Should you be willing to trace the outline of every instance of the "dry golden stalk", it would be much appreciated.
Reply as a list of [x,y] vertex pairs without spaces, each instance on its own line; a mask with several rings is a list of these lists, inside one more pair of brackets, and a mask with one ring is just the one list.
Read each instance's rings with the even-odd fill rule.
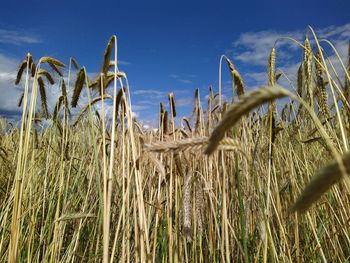
[[231,127],[235,125],[242,116],[245,115],[258,106],[282,97],[288,96],[291,94],[287,90],[273,86],[271,87],[265,87],[257,89],[242,96],[236,103],[232,105],[230,109],[227,111],[222,120],[213,132],[209,140],[209,144],[205,152],[208,155],[214,152],[217,147],[224,136],[226,131]]
[[81,68],[78,73],[77,76],[75,84],[75,87],[73,93],[71,104],[72,107],[76,107],[79,99],[80,94],[83,88],[85,81],[85,72],[84,68]]
[[[303,213],[314,203],[326,192],[330,189],[330,187],[339,182],[342,177],[338,162],[334,161],[328,165],[321,170],[311,181],[308,185],[302,192],[300,196],[292,207],[290,211],[295,212]],[[349,174],[350,170],[350,153],[347,153],[342,156],[342,161],[345,167],[347,173]]]
[[235,85],[236,85],[236,92],[238,96],[239,97],[245,93],[244,83],[242,78],[238,71],[235,68],[232,62],[226,57],[225,58],[228,66],[233,80]]

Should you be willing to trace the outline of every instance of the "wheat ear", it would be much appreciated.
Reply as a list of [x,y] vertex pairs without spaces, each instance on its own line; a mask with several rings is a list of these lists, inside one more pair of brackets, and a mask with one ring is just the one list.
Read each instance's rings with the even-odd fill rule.
[[75,88],[74,89],[72,98],[71,102],[71,106],[74,107],[76,107],[79,99],[80,94],[83,88],[85,81],[85,72],[84,68],[81,68],[78,73],[77,76],[75,84]]
[[225,58],[228,66],[233,80],[235,85],[236,85],[236,92],[238,96],[239,97],[245,93],[244,83],[242,78],[240,74],[234,66],[232,62],[226,57]]
[[227,111],[222,120],[212,133],[209,140],[209,144],[205,152],[208,155],[214,152],[217,147],[224,136],[226,131],[231,127],[235,125],[241,117],[260,105],[274,100],[282,97],[289,96],[291,93],[287,90],[282,88],[278,88],[275,86],[270,87],[264,87],[257,89],[242,96],[236,103],[232,105],[230,109]]
[[[321,170],[311,181],[308,185],[302,192],[300,196],[292,207],[290,212],[296,212],[303,213],[314,203],[326,192],[330,189],[330,187],[339,182],[342,177],[342,174],[338,162],[334,161],[328,165]],[[343,155],[342,161],[348,174],[350,170],[350,153],[346,153],[348,154]]]

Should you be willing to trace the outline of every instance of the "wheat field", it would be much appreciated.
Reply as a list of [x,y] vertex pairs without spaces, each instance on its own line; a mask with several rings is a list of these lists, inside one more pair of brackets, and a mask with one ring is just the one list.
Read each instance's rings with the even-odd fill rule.
[[[3,118],[0,122],[0,262],[255,262],[350,262],[350,201],[348,175],[350,168],[349,142],[350,134],[350,57],[340,58],[330,42],[319,40],[310,27],[303,43],[290,38],[277,41],[289,41],[303,53],[295,84],[283,71],[278,70],[279,51],[277,46],[271,47],[270,58],[266,61],[268,82],[253,90],[246,87],[243,78],[234,65],[234,60],[222,55],[219,70],[231,72],[233,100],[223,103],[221,86],[208,88],[206,101],[202,101],[198,89],[194,91],[194,102],[192,114],[188,116],[177,116],[176,93],[169,93],[167,106],[160,103],[158,126],[150,128],[133,118],[131,96],[126,72],[119,70],[117,54],[117,37],[112,35],[104,52],[100,74],[90,81],[87,71],[73,58],[66,64],[52,57],[43,57],[35,61],[29,52],[19,67],[15,84],[24,86],[18,105],[22,110],[22,117],[17,125]],[[56,105],[48,105],[46,92],[52,86],[60,89]],[[324,49],[326,45],[331,47],[340,66],[336,68]],[[81,105],[82,96],[87,97],[87,105]],[[106,112],[106,104],[112,105],[112,112]],[[282,80],[287,81],[289,86],[280,86]]]

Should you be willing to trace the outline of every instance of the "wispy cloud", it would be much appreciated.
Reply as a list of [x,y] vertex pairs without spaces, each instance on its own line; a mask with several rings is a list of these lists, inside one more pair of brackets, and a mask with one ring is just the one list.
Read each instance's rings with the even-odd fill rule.
[[131,64],[130,62],[123,60],[118,60],[118,64],[120,65],[127,66]]
[[193,98],[185,97],[186,98],[182,98],[176,99],[175,97],[175,102],[177,107],[182,107],[191,105],[193,102]]
[[1,29],[0,30],[0,43],[11,44],[15,45],[28,44],[32,44],[41,43],[42,41],[41,39],[36,36],[28,34],[24,32],[11,30]]
[[172,78],[181,83],[188,84],[190,84],[194,82],[190,79],[192,78],[195,78],[196,76],[197,75],[189,74],[178,75],[176,74],[169,74],[169,77]]
[[340,26],[330,26],[322,29],[318,29],[317,32],[321,38],[332,38],[335,36],[338,38],[350,38],[350,23]]
[[152,89],[138,89],[140,90],[135,90],[130,92],[134,95],[138,95],[148,97],[153,97],[155,99],[160,99],[164,98],[167,94],[164,92],[158,90]]

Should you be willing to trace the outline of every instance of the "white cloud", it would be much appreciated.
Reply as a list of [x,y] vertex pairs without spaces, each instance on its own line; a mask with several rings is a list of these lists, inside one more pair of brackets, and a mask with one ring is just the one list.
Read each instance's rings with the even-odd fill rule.
[[[228,52],[232,54],[234,61],[238,61],[252,65],[256,65],[263,66],[267,65],[267,61],[269,54],[277,39],[281,37],[292,37],[298,40],[302,39],[302,33],[297,31],[284,32],[280,32],[269,30],[271,31],[248,32],[244,33],[239,36],[238,40],[234,41],[232,48]],[[284,59],[289,58],[289,54],[283,50],[278,50],[278,54],[279,58]],[[288,44],[289,47],[293,47],[290,42],[280,42],[283,43]]]
[[[233,56],[233,62],[239,62],[247,67],[253,67],[254,72],[242,72],[243,77],[250,86],[263,85],[267,84],[267,66],[269,54],[277,39],[284,37],[290,37],[302,42],[304,41],[306,30],[284,31],[265,30],[257,32],[246,32],[241,34],[236,41],[233,42],[231,49],[226,51]],[[292,81],[296,81],[296,76],[303,50],[302,48],[288,40],[279,40],[276,49],[276,68],[283,70]],[[323,28],[315,29],[316,34],[319,39],[328,39],[333,43],[343,60],[347,57],[350,34],[350,22],[349,24],[338,26],[331,26]],[[340,66],[340,63],[328,45],[323,41],[319,41],[328,53],[329,57],[340,76],[343,76],[343,71]],[[311,32],[307,32],[312,46],[316,46]],[[281,78],[284,86],[289,84]],[[263,70],[259,69],[263,65]]]
[[139,114],[140,116],[139,112],[132,111],[131,113],[133,120],[135,118],[139,118]]
[[24,33],[24,32],[9,30],[4,29],[0,29],[0,43],[12,44],[15,45],[28,44],[32,44],[41,43],[42,41],[38,37]]
[[19,89],[15,87],[14,83],[15,79],[15,75],[16,69],[19,63],[16,59],[11,58],[0,53],[0,95],[1,93],[0,100],[0,111],[1,115],[6,115],[11,118],[15,118],[13,117],[20,114],[20,110],[17,106],[17,104],[20,93]]
[[139,111],[146,110],[150,108],[150,105],[141,104],[137,103],[138,104],[133,104],[132,107],[133,110]]
[[[251,65],[265,66],[267,63],[269,54],[277,39],[284,37],[291,37],[299,41],[303,41],[306,30],[284,31],[263,30],[263,31],[242,33],[237,40],[233,42],[232,47],[226,51],[233,56],[233,61],[239,61]],[[325,38],[331,40],[341,55],[346,55],[347,46],[350,36],[350,23],[342,26],[330,26],[325,28],[315,29],[317,35],[319,39]],[[283,64],[283,61],[288,61],[292,58],[292,53],[298,49],[302,52],[300,47],[288,40],[279,40],[277,46],[277,62]],[[311,32],[309,32],[309,38],[313,44]]]
[[255,82],[262,83],[260,84],[267,83],[267,72],[250,72],[245,74],[244,75],[247,80],[251,80]]

